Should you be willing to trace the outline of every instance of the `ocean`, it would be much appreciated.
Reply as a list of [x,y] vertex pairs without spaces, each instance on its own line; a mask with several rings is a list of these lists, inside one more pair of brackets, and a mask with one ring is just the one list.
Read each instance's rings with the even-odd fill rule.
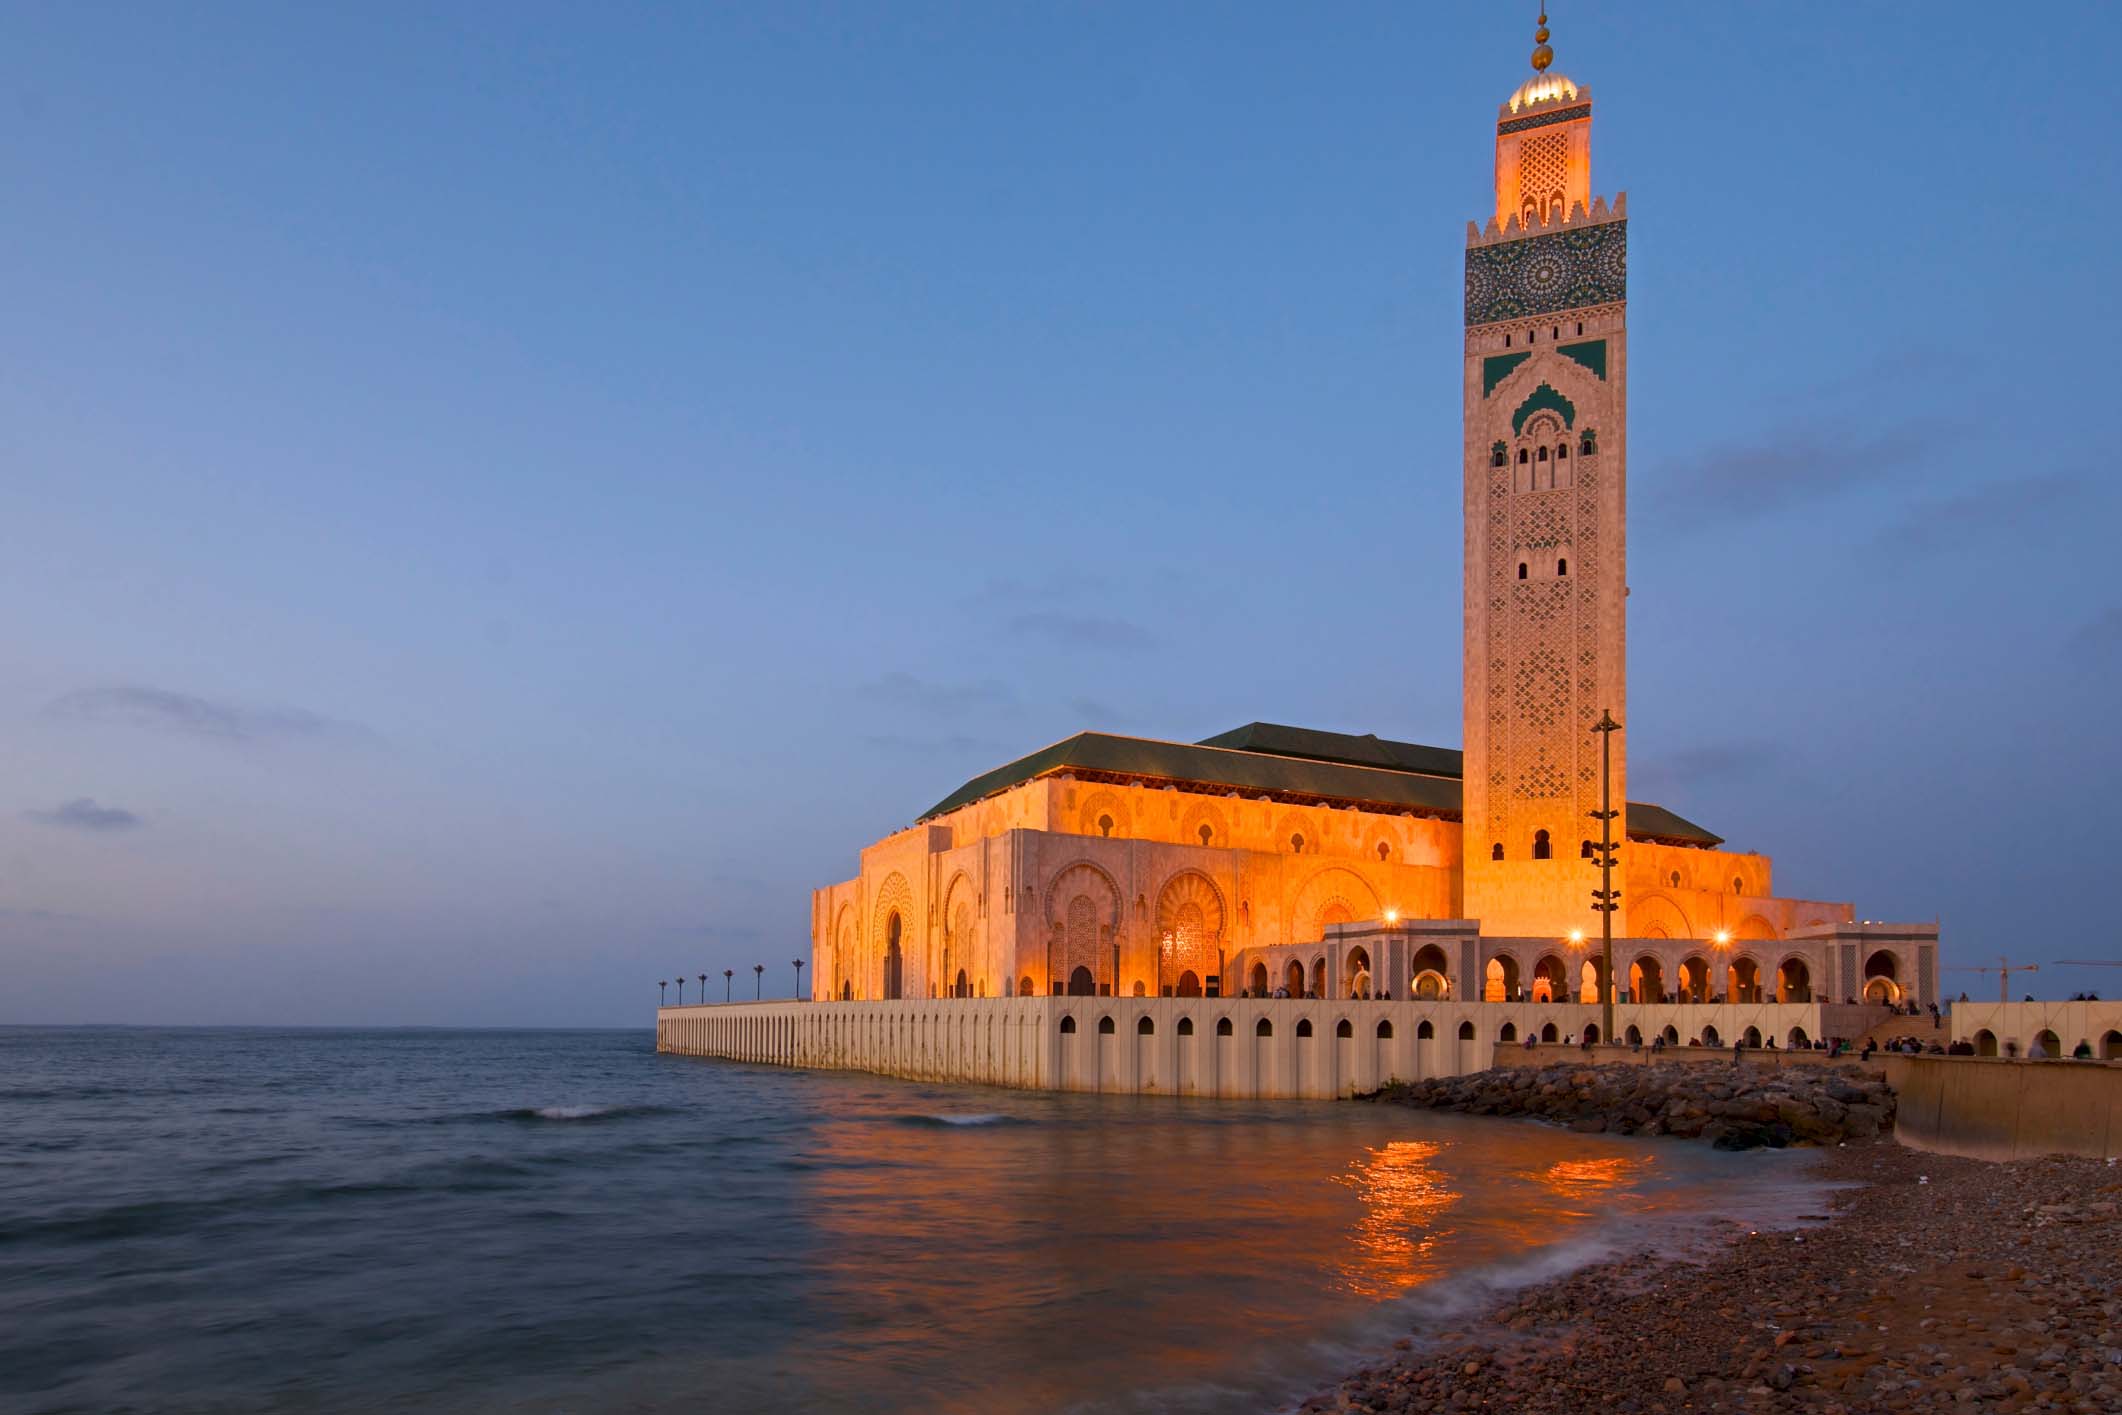
[[0,1410],[12,1412],[247,1411],[580,1412],[1269,1412],[1318,1387],[1409,1333],[1446,1327],[1501,1290],[1616,1252],[1705,1242],[1725,1223],[1790,1223],[1820,1203],[1802,1154],[1748,1154],[1360,1104],[1207,1102],[984,1090],[658,1056],[650,1032],[0,1028]]

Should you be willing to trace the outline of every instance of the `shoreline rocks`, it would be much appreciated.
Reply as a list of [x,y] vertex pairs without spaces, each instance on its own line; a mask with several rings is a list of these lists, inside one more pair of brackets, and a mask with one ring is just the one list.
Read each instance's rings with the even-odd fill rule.
[[1305,1415],[1501,1411],[1556,1415],[1603,1411],[1658,1415],[1729,1411],[1763,1415],[2026,1411],[2111,1415],[2122,1408],[2122,1165],[2063,1157],[1999,1164],[1917,1152],[1882,1140],[1827,1151],[1814,1176],[1840,1187],[1827,1202],[1833,1217],[1807,1228],[1750,1232],[1738,1226],[1704,1259],[1639,1251],[1506,1296],[1483,1317],[1422,1345],[1404,1337],[1393,1353],[1295,1407]]
[[1896,1098],[1881,1076],[1855,1063],[1757,1070],[1698,1063],[1645,1064],[1561,1062],[1541,1067],[1504,1068],[1408,1083],[1394,1082],[1357,1099],[1480,1115],[1513,1116],[1544,1120],[1579,1132],[1699,1138],[1729,1150],[1798,1145],[1830,1146],[1879,1136],[1891,1130]]

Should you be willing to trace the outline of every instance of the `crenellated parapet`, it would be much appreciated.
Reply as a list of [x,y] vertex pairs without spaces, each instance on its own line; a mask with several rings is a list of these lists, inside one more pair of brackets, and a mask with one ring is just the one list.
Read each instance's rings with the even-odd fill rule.
[[1485,227],[1473,221],[1467,222],[1467,245],[1470,249],[1561,232],[1565,230],[1626,220],[1626,192],[1617,194],[1610,206],[1603,196],[1593,197],[1589,209],[1581,202],[1575,203],[1568,212],[1543,220],[1536,217],[1522,222],[1515,213],[1502,223],[1492,216]]

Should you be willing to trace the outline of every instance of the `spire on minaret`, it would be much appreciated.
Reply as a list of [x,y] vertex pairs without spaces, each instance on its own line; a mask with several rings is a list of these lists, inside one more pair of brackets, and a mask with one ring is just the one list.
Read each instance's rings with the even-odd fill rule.
[[1547,18],[1543,4],[1540,13],[1535,37],[1536,45],[1531,54],[1531,64],[1535,71],[1544,73],[1553,61],[1553,52],[1548,42],[1550,36],[1547,26]]

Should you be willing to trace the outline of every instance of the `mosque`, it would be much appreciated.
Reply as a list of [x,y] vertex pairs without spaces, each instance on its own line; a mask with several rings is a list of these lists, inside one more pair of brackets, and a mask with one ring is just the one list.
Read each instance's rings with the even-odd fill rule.
[[1554,70],[1544,14],[1528,77],[1497,109],[1493,209],[1467,228],[1462,382],[1464,558],[1463,750],[1255,721],[1192,744],[1086,731],[997,767],[947,792],[907,827],[862,849],[856,877],[813,892],[810,984],[814,1001],[1053,996],[1383,998],[1510,1004],[1597,1002],[1608,955],[1617,1001],[1639,1004],[1936,1002],[1937,927],[1859,921],[1851,904],[1779,892],[1768,855],[1730,849],[1715,832],[1661,805],[1627,798],[1627,202],[1591,192],[1592,92]]

